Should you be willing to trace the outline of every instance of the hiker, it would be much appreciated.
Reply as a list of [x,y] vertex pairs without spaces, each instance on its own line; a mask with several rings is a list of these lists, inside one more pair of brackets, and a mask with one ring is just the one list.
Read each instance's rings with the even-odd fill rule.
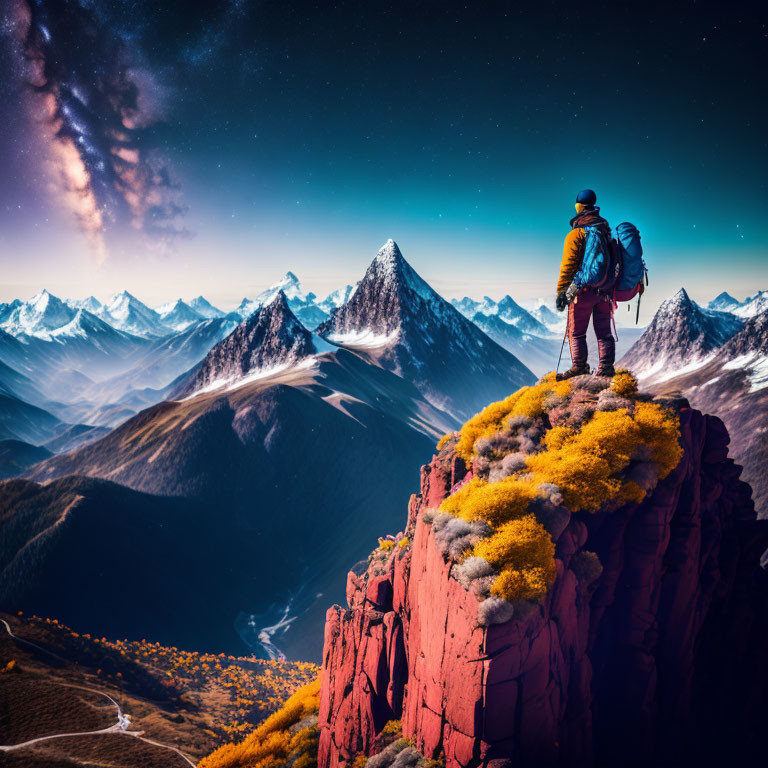
[[596,205],[596,193],[588,188],[578,193],[575,206],[576,216],[570,220],[571,230],[565,238],[564,249],[556,292],[556,306],[559,312],[568,308],[567,327],[572,366],[568,371],[558,375],[558,379],[566,379],[575,376],[589,374],[587,332],[591,317],[598,343],[599,363],[594,375],[605,376],[614,376],[615,344],[611,329],[613,306],[610,290],[601,290],[578,279],[583,264],[588,238],[592,237],[589,248],[610,250],[611,232],[608,222],[600,216],[600,209]]

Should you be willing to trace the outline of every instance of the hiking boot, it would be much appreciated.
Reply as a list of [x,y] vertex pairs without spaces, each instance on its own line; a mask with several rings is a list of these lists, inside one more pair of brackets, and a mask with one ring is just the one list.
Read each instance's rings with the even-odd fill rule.
[[614,363],[615,359],[615,340],[611,335],[609,337],[598,339],[598,353],[599,357],[597,370],[594,375],[612,377],[615,375]]
[[578,376],[589,375],[590,371],[590,365],[586,364],[583,366],[573,366],[568,370],[562,373],[556,375],[556,380],[559,381],[569,379]]

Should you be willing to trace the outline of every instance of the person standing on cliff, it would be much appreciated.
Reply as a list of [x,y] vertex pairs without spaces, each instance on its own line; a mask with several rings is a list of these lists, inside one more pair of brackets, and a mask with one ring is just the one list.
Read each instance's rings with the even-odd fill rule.
[[574,279],[582,266],[587,240],[587,228],[596,231],[602,241],[609,245],[611,238],[611,231],[608,223],[600,214],[600,209],[596,205],[596,193],[588,188],[578,193],[575,206],[576,214],[570,221],[571,229],[565,238],[563,255],[556,290],[556,306],[559,312],[568,309],[567,322],[567,332],[573,367],[558,376],[558,380],[591,373],[588,363],[587,332],[591,318],[598,342],[599,362],[595,375],[614,376],[615,343],[611,330],[612,302],[609,294],[593,287],[579,287]]

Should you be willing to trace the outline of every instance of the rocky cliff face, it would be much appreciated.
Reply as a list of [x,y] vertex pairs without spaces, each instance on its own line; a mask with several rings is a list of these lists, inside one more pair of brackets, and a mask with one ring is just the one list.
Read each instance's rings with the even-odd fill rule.
[[644,500],[607,512],[573,514],[556,541],[556,581],[541,605],[500,624],[479,627],[477,599],[453,578],[423,512],[436,507],[469,472],[448,447],[422,469],[421,493],[411,499],[405,533],[348,578],[348,608],[332,607],[327,613],[320,712],[320,768],[350,765],[357,755],[377,752],[377,738],[388,721],[401,718],[403,733],[427,759],[444,755],[448,768],[471,766],[609,765],[729,764],[766,755],[759,737],[767,710],[768,655],[763,649],[766,626],[766,584],[758,562],[766,544],[768,523],[756,521],[749,486],[739,480],[741,468],[727,458],[729,437],[721,421],[686,407],[679,411],[683,460]]

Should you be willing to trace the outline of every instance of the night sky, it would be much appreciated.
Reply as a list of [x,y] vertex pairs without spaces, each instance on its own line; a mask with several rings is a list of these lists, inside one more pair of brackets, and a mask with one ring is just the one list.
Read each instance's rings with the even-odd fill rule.
[[46,288],[61,295],[101,297],[125,287],[150,303],[203,293],[226,308],[292,269],[319,295],[358,278],[383,241],[393,236],[415,268],[445,295],[512,295],[520,299],[551,294],[576,191],[592,186],[609,222],[632,220],[642,231],[652,279],[649,307],[684,284],[702,302],[727,289],[739,298],[768,285],[768,135],[765,75],[768,70],[768,17],[765,3],[677,2],[655,10],[646,3],[346,3],[249,2],[0,0],[3,11],[0,158],[0,301]]

